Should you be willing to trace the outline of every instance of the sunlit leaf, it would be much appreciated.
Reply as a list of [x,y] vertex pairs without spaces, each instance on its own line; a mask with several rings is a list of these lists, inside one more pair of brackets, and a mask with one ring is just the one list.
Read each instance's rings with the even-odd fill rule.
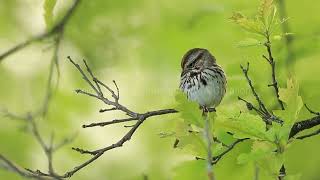
[[233,109],[227,109],[223,110],[219,109],[217,112],[217,119],[215,125],[217,129],[223,129],[224,131],[233,133],[235,137],[239,139],[244,138],[249,138],[268,141],[273,142],[274,140],[272,136],[268,135],[264,121],[257,115],[253,115],[249,113],[245,112],[238,112],[237,110]]
[[215,156],[216,156],[222,153],[224,150],[225,149],[223,145],[221,144],[223,143],[217,143],[219,144],[213,143],[212,146],[212,155]]
[[284,102],[285,104],[285,110],[278,110],[274,111],[274,114],[281,118],[284,122],[284,124],[282,130],[281,129],[283,135],[284,136],[280,137],[286,140],[288,139],[291,128],[296,121],[298,117],[298,115],[303,105],[303,102],[301,96],[299,96],[299,87],[297,81],[293,79],[288,79],[287,82],[287,87],[285,88],[280,88],[279,91],[280,100]]
[[186,124],[185,122],[179,121],[176,125],[176,139],[180,140],[176,147],[180,149],[183,149],[183,151],[195,156],[204,157],[206,154],[207,148],[206,143],[205,143],[203,138],[203,134],[199,132],[193,130],[190,125]]
[[201,111],[198,104],[195,102],[189,101],[184,93],[178,90],[176,93],[175,97],[176,103],[176,110],[178,110],[181,118],[187,123],[195,125],[199,127],[203,127],[204,122]]
[[233,136],[229,134],[225,131],[221,129],[217,128],[217,130],[215,130],[214,135],[219,141],[223,143],[228,145],[232,143],[236,140]]
[[245,30],[249,32],[257,34],[264,35],[264,29],[262,25],[259,21],[257,21],[254,19],[250,19],[238,12],[234,13],[230,19],[235,23],[239,25]]
[[267,174],[275,176],[277,175],[284,161],[284,157],[283,154],[277,153],[274,150],[277,148],[275,144],[265,141],[254,141],[253,145],[252,146],[251,152],[246,154],[241,154],[238,158],[238,163],[242,164],[251,162],[255,162],[263,171],[267,172]]

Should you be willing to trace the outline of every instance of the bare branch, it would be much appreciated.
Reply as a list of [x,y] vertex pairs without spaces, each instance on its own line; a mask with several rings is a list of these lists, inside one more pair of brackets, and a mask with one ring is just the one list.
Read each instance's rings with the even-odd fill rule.
[[117,92],[117,102],[119,100],[120,96],[120,94],[118,86],[115,80],[113,80],[113,82],[116,88]]
[[93,123],[86,125],[81,126],[84,128],[99,126],[101,126],[102,127],[107,125],[119,123],[131,121],[137,120],[137,118],[126,118],[124,119],[117,119],[110,121],[105,122]]
[[267,60],[271,67],[271,72],[272,84],[267,85],[270,87],[274,87],[275,94],[278,102],[282,110],[284,110],[284,106],[282,101],[280,100],[279,91],[278,83],[276,77],[275,66],[276,66],[272,53],[271,47],[270,36],[268,32],[266,38],[267,38],[267,42],[263,44],[266,48],[268,53],[268,59],[267,57],[263,55],[263,57]]
[[105,109],[100,109],[99,112],[101,113],[109,111],[117,110],[114,106],[113,108]]
[[[52,158],[54,150],[53,147],[53,141],[54,137],[52,133],[49,143],[47,145],[45,142],[39,131],[39,129],[35,121],[35,117],[32,113],[28,113],[24,116],[18,115],[16,115],[7,111],[4,111],[4,116],[13,119],[18,119],[29,125],[31,129],[31,133],[35,139],[41,147],[41,148],[44,152],[47,158],[48,164],[48,174],[50,174],[50,178],[51,177],[55,179],[61,179],[57,177],[53,167],[53,163]],[[29,173],[27,174],[31,175],[27,177],[30,177],[40,179],[44,179],[40,173],[33,171],[26,169]],[[22,175],[21,173],[16,170],[18,169],[14,169],[14,172],[19,173],[17,174]],[[12,164],[8,165],[12,166]],[[32,175],[29,174],[32,173]]]
[[248,73],[249,69],[249,61],[246,68],[241,65],[240,66],[242,70],[244,75],[245,75],[247,81],[254,96],[255,96],[257,103],[258,101],[260,111],[264,113],[265,115],[269,115],[270,114],[268,110],[266,108],[264,104],[259,96],[256,91],[253,85],[252,84],[251,78],[250,80]]
[[[84,128],[88,127],[101,126],[123,122],[132,121],[136,120],[136,123],[132,126],[130,126],[130,129],[120,140],[113,144],[100,149],[91,151],[78,148],[71,148],[74,150],[82,154],[89,154],[93,156],[88,160],[76,167],[62,175],[58,175],[54,174],[54,177],[65,178],[70,177],[81,169],[85,167],[89,164],[93,162],[97,159],[103,154],[107,151],[123,146],[124,143],[130,140],[137,129],[141,126],[144,121],[150,117],[162,115],[166,114],[177,113],[177,111],[173,109],[166,109],[144,112],[146,113],[141,113],[135,112],[129,109],[118,102],[119,98],[119,90],[117,85],[115,81],[113,82],[117,90],[117,94],[108,86],[103,83],[95,77],[90,68],[84,60],[87,71],[91,77],[93,82],[97,82],[95,87],[92,82],[84,72],[80,66],[72,60],[69,55],[68,59],[76,68],[82,75],[84,79],[94,91],[96,94],[89,93],[82,90],[76,90],[76,92],[95,98],[103,102],[107,105],[112,106],[110,109],[99,111],[101,112],[115,110],[119,110],[125,113],[129,117],[122,119],[118,119],[108,122],[94,123],[87,125],[83,125]],[[114,99],[114,102],[106,98],[99,87],[101,84],[109,92],[110,92]],[[38,170],[36,171],[29,171],[38,175],[45,176],[52,176],[51,172],[45,173]]]
[[45,178],[43,178],[38,176],[31,173],[30,173],[24,169],[20,167],[5,157],[1,154],[0,155],[0,164],[1,164],[9,171],[11,171],[17,174],[18,174],[23,177],[28,178],[38,179],[41,180]]

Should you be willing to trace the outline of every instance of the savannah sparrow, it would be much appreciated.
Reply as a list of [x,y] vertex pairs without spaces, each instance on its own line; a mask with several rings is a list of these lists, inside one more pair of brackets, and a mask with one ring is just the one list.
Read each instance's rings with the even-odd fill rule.
[[212,107],[214,108],[219,105],[222,99],[226,92],[226,77],[224,72],[219,65],[217,65],[215,57],[206,49],[198,48],[193,48],[186,53],[183,57],[181,63],[182,71],[180,79],[180,89],[185,93],[186,93],[189,100],[197,102],[201,107],[206,108]]

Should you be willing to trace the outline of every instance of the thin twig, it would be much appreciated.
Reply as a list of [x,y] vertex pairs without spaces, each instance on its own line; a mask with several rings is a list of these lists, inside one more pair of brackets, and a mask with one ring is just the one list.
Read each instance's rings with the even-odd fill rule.
[[256,107],[250,102],[240,97],[238,97],[238,100],[245,102],[248,110],[250,111],[253,110],[257,112],[260,116],[265,118],[265,113]]
[[46,178],[43,178],[33,174],[34,173],[30,173],[23,168],[20,167],[7,158],[1,154],[0,155],[0,164],[3,164],[6,169],[20,175],[21,176],[26,178],[30,178],[42,180]]
[[[84,72],[80,66],[71,59],[71,57],[68,57],[69,61],[73,64],[83,77],[83,78],[95,92],[95,94],[91,93],[81,90],[76,90],[76,92],[92,97],[103,102],[107,105],[112,106],[112,110],[119,110],[125,113],[129,117],[125,119],[117,120],[109,121],[111,122],[94,123],[90,125],[84,125],[84,127],[102,126],[116,123],[129,121],[136,120],[136,122],[124,136],[120,140],[113,144],[109,146],[99,149],[91,151],[78,148],[73,148],[73,150],[83,154],[89,154],[94,155],[90,159],[62,175],[55,175],[55,177],[63,178],[67,178],[72,176],[72,175],[96,160],[103,154],[107,151],[123,146],[125,142],[129,141],[138,128],[141,126],[144,121],[150,117],[167,114],[176,113],[178,112],[173,109],[165,109],[153,111],[149,111],[144,113],[138,113],[133,111],[122,105],[118,102],[119,96],[119,92],[118,87],[114,81],[117,90],[117,94],[108,86],[103,83],[96,78],[92,72],[90,68],[84,60],[86,67],[88,72],[91,77],[93,82],[97,82],[96,87]],[[104,96],[104,94],[99,92],[102,90],[97,88],[100,84],[107,89],[112,95],[115,101],[110,100]],[[42,176],[52,176],[52,174],[42,172],[38,170],[34,171],[30,171]]]
[[320,116],[320,112],[316,112],[312,110],[312,109],[307,106],[307,104],[304,104],[305,108],[312,114],[319,116]]
[[109,111],[117,110],[117,108],[113,107],[112,108],[106,109],[100,109],[99,112],[101,113]]
[[310,137],[320,134],[320,129],[318,129],[318,130],[309,134],[304,135],[294,138],[296,139],[300,139],[300,140]]
[[284,107],[284,106],[283,102],[280,100],[279,91],[278,83],[276,77],[276,64],[273,57],[272,53],[271,46],[270,36],[268,32],[267,33],[266,37],[267,41],[264,45],[266,47],[268,55],[268,57],[267,57],[263,55],[263,59],[264,57],[270,65],[271,67],[271,73],[272,83],[267,86],[271,87],[275,88],[274,89],[277,100],[282,110],[286,109]]
[[212,159],[212,164],[216,164],[220,159],[230,151],[239,143],[249,139],[250,138],[245,138],[243,139],[239,139],[234,142],[230,145],[229,146],[227,149],[220,154],[216,156],[215,155]]
[[123,119],[117,119],[110,121],[105,122],[93,123],[86,125],[81,126],[84,128],[99,126],[101,126],[102,127],[107,125],[119,123],[131,121],[137,120],[137,118],[125,118]]
[[257,103],[258,101],[260,111],[264,113],[266,115],[270,114],[269,112],[262,101],[260,97],[256,91],[248,74],[249,70],[249,62],[247,62],[247,67],[243,67],[241,64],[240,66],[242,70],[244,75],[245,75],[247,81],[253,94],[255,96]]

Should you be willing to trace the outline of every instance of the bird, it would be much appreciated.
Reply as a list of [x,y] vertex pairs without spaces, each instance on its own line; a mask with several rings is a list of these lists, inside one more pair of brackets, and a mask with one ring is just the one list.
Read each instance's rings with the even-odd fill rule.
[[207,49],[201,48],[192,48],[186,52],[182,58],[181,62],[181,66],[182,70],[180,78],[180,84],[179,88],[187,95],[188,100],[193,101],[198,103],[202,109],[215,108],[219,105],[223,98],[226,92],[227,79],[225,73],[221,67],[217,64],[216,59]]

